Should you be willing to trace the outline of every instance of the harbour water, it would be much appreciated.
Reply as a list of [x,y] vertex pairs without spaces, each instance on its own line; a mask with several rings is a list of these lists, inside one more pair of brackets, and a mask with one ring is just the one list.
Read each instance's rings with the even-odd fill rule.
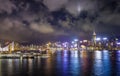
[[58,51],[54,54],[48,58],[43,58],[39,57],[32,59],[0,59],[0,76],[120,76],[120,51],[106,51],[108,50],[100,51],[89,52],[87,51],[79,51],[81,52],[75,51],[70,51],[64,50],[66,51]]

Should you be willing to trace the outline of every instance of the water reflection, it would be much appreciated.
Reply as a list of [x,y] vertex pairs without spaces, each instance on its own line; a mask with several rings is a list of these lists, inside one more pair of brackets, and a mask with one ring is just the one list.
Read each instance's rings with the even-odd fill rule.
[[75,51],[70,54],[72,55],[70,61],[70,66],[69,64],[70,68],[70,72],[71,70],[70,74],[76,76],[80,76],[81,72],[81,63],[80,65],[81,61],[80,63],[80,57],[78,51]]
[[120,76],[120,51],[117,51],[116,60],[117,58],[116,63],[116,76]]
[[55,54],[48,58],[40,58],[30,59],[0,59],[0,76],[34,76],[120,76],[120,51],[112,52],[106,50],[102,51],[89,52],[87,51],[70,51],[64,50],[66,51],[59,51]]
[[32,76],[33,66],[33,59],[28,59],[27,63],[28,65],[28,72],[27,72],[29,76]]
[[110,66],[111,66],[109,52],[107,51],[97,51],[93,54],[95,54],[94,57],[95,55],[94,60],[94,64],[93,68],[94,70],[93,71],[94,75],[106,76],[110,76],[110,72],[111,68]]
[[[80,59],[81,63],[81,68],[82,76],[89,76],[91,74],[91,70],[90,70],[92,67],[93,66],[89,63],[92,63],[92,61],[90,53],[89,53],[86,51],[82,51],[80,52],[81,54],[81,61]],[[88,56],[88,54],[89,54],[89,55]]]
[[0,61],[0,76],[2,76],[2,70],[1,63],[1,59]]
[[8,63],[7,67],[8,65],[8,69],[9,75],[12,75],[13,71],[13,63],[14,65],[13,60],[10,59],[5,61]]
[[63,76],[67,76],[68,67],[69,63],[68,65],[69,58],[68,57],[68,53],[65,49],[64,56],[62,59],[63,59],[62,63],[63,61],[62,65],[63,63]]
[[102,57],[102,52],[100,51],[95,51],[94,54],[95,52],[94,56],[95,54],[95,60],[99,60],[100,59],[101,61]]
[[[60,74],[60,76],[69,76],[69,75],[75,75],[75,76],[80,74],[80,71],[79,72],[77,70],[79,70],[80,69],[80,60],[79,60],[79,54],[78,54],[78,51],[67,51],[66,49],[65,51],[62,52],[59,52],[57,53],[57,65],[56,66],[57,66],[57,70],[59,70],[59,72],[58,72]],[[59,70],[59,69],[62,69],[62,70]],[[63,64],[61,65],[61,64]],[[62,53],[62,54],[61,53]],[[62,55],[62,56],[61,55]]]

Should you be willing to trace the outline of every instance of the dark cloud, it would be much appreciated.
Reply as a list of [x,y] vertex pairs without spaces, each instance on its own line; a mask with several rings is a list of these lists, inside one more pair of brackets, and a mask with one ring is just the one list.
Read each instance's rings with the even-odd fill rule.
[[92,32],[94,28],[95,28],[98,33],[100,32],[104,33],[109,34],[114,31],[115,34],[117,34],[117,32],[120,32],[118,28],[120,27],[120,1],[118,0],[0,0],[0,38],[3,39],[14,40],[19,41],[23,40],[27,41],[36,40],[40,41],[45,40],[54,40],[59,39],[64,37],[69,38],[73,36],[79,36],[85,38],[91,38]]

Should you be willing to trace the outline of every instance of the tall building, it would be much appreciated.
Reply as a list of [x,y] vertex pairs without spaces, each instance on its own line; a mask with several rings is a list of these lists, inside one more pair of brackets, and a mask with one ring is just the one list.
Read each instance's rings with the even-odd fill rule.
[[93,39],[92,37],[93,45],[96,46],[96,32],[94,30],[93,35]]

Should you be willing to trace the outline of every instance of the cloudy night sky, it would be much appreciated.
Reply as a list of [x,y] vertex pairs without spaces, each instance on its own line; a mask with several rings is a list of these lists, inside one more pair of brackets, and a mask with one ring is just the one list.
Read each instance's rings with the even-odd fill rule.
[[94,28],[98,35],[108,35],[106,36],[119,35],[120,33],[120,1],[118,0],[0,0],[0,39],[12,40],[19,41],[41,41],[67,39],[68,37],[68,39],[76,37],[87,39],[91,38]]

